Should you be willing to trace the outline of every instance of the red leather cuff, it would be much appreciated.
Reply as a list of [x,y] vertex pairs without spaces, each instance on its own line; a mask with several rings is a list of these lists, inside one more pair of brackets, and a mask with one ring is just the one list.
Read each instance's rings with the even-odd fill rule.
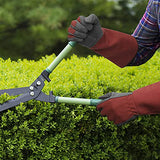
[[156,82],[158,83],[155,83],[151,85],[144,87],[134,91],[133,93],[133,97],[135,102],[135,104],[137,108],[137,112],[142,115],[153,114],[159,114],[160,112],[160,82]]
[[95,45],[90,49],[92,50],[108,59],[120,67],[124,67],[128,64],[129,64],[136,54],[138,49],[138,45],[136,40],[133,36],[120,32],[104,28],[102,28],[103,32],[103,34],[102,38],[98,41],[96,45]]

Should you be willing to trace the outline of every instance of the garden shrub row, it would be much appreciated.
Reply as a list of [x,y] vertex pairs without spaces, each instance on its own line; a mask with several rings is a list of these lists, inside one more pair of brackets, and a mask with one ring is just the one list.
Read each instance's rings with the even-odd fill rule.
[[[91,106],[68,104],[53,104],[32,100],[0,113],[0,159],[7,160],[21,160],[25,159],[30,160],[78,160],[138,160],[143,159],[147,160],[156,159],[160,159],[160,147],[159,143],[160,137],[160,115],[150,116],[140,116],[135,120],[120,127],[115,126],[112,122],[108,121],[106,117],[101,117],[95,106]],[[160,77],[160,56],[158,52],[153,58],[145,64],[137,67],[126,67],[122,69],[113,64],[103,57],[92,56],[78,58],[74,55],[67,59],[62,61],[50,76],[51,82],[46,82],[43,91],[47,94],[52,90],[55,96],[61,96],[91,98],[96,98],[108,92],[131,92],[137,89],[159,81]],[[0,89],[16,88],[29,86],[52,61],[55,55],[44,57],[38,61],[21,60],[15,61],[0,59]],[[0,96],[0,103],[2,103],[10,97],[5,94]]]

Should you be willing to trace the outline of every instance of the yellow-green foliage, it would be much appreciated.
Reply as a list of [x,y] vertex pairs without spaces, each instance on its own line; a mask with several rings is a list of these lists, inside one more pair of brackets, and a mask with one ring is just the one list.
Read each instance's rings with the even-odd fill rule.
[[[15,107],[9,110],[0,113],[0,159],[8,160],[13,159],[19,160],[24,159],[30,160],[35,159],[42,159],[47,160],[51,159],[66,160],[88,160],[90,159],[95,160],[106,159],[113,160],[160,159],[159,149],[160,151],[159,138],[160,116],[143,116],[121,127],[117,127],[105,117],[101,117],[95,106],[90,106],[63,104],[51,104],[32,100]],[[153,58],[145,64],[137,67],[128,67],[121,69],[102,57],[92,56],[94,57],[80,58],[74,55],[69,59],[63,60],[50,76],[51,82],[46,84],[43,90],[47,94],[52,90],[55,96],[61,96],[77,97],[90,98],[96,98],[108,92],[130,92],[142,87],[159,81],[160,73],[160,56],[158,52]],[[0,59],[0,89],[23,87],[29,86],[53,60],[53,56],[48,56],[38,61],[18,60],[17,62],[13,61]],[[0,104],[11,97],[3,94],[0,98]]]

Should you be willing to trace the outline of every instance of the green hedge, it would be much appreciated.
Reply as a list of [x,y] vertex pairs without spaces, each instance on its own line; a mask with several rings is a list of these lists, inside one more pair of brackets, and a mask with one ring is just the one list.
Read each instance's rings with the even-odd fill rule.
[[[108,121],[106,117],[101,117],[95,106],[72,105],[66,104],[51,104],[32,100],[6,111],[0,113],[0,159],[5,160],[19,160],[23,159],[32,160],[78,160],[125,160],[139,160],[143,159],[147,160],[156,159],[160,159],[160,116],[142,116],[131,122],[120,127],[115,126],[112,122]],[[56,96],[64,96],[90,98],[97,98],[105,93],[113,91],[120,92],[128,92],[159,81],[160,73],[160,56],[157,51],[155,56],[144,65],[137,67],[128,67],[121,69],[102,57],[92,56],[85,58],[79,58],[74,55],[69,59],[63,61],[55,70],[50,77],[52,81],[46,84],[43,91],[48,94],[51,89]],[[13,61],[0,59],[0,89],[12,88],[29,86],[39,75],[53,60],[53,56],[47,56],[36,62],[34,61],[23,60]],[[1,103],[10,97],[3,95],[0,98]]]

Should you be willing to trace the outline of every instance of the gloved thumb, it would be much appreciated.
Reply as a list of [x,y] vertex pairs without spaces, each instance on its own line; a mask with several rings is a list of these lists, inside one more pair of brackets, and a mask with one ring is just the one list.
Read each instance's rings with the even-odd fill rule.
[[133,92],[123,93],[110,92],[98,98],[101,99],[106,99],[106,100],[110,98],[115,98],[131,95],[129,94],[133,94],[131,93]]
[[112,96],[112,92],[110,92],[104,95],[99,97],[99,99],[106,99],[111,97]]

